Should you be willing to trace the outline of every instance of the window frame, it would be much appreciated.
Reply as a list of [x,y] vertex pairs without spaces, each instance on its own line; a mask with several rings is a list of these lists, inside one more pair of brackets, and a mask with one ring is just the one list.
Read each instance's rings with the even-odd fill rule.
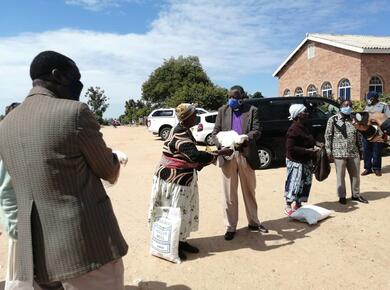
[[[368,91],[373,91],[378,93],[379,94],[383,94],[384,88],[384,83],[382,78],[378,75],[375,75],[370,78],[368,87]],[[372,80],[375,79],[379,80],[379,83],[373,83]],[[378,87],[380,87],[380,91],[377,90]]]
[[[294,96],[301,97],[303,96],[303,89],[300,87],[296,87],[295,91],[294,92]],[[298,90],[300,90],[300,93],[297,93]]]
[[307,88],[307,96],[312,97],[314,97],[318,95],[318,90],[314,84],[310,84]]
[[[345,100],[351,100],[351,94],[352,88],[351,83],[348,78],[344,78],[340,80],[338,87],[338,95],[340,99],[344,101]],[[343,84],[346,82],[348,82],[348,85]],[[344,92],[343,94],[341,93]]]
[[333,88],[330,82],[328,81],[326,81],[322,84],[321,89],[321,95],[324,97],[329,98],[331,99],[333,95]]

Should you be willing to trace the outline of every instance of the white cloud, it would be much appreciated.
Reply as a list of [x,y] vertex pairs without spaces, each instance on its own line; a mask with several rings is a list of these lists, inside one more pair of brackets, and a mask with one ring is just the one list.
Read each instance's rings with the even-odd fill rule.
[[83,7],[85,9],[94,11],[98,11],[111,7],[118,7],[127,2],[138,2],[138,0],[65,0],[65,3],[69,5],[75,5]]
[[[0,38],[0,91],[7,96],[3,100],[12,101],[25,95],[31,85],[28,76],[28,67],[33,57],[42,50],[55,50],[68,56],[75,60],[82,72],[82,80],[86,87],[98,85],[104,88],[114,107],[124,103],[128,97],[137,98],[141,95],[141,85],[148,77],[150,73],[162,63],[164,58],[193,55],[199,56],[202,64],[212,80],[217,82],[238,80],[243,76],[265,72],[271,73],[289,53],[294,45],[300,42],[305,32],[319,23],[321,18],[330,16],[341,2],[337,0],[330,0],[325,4],[317,3],[323,1],[309,0],[304,1],[288,0],[275,2],[266,0],[229,1],[193,0],[171,0],[164,7],[146,34],[119,34],[67,29],[37,33],[28,33],[12,37]],[[67,0],[67,3],[82,4],[87,7],[107,5],[117,5],[121,1],[75,0]],[[111,111],[111,115],[121,113]]]

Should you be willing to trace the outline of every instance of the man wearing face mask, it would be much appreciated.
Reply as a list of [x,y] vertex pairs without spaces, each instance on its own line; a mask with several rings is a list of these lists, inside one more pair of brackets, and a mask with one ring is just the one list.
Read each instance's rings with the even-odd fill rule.
[[224,216],[226,227],[225,240],[231,240],[234,238],[238,221],[238,178],[240,181],[248,222],[248,229],[253,231],[268,232],[266,228],[262,226],[258,218],[257,211],[257,205],[255,195],[256,182],[255,169],[260,168],[260,160],[257,152],[256,141],[261,136],[261,130],[256,107],[242,102],[245,92],[241,86],[233,86],[230,90],[228,104],[219,108],[213,133],[213,138],[218,150],[222,148],[216,136],[220,131],[228,131],[233,130],[240,134],[247,134],[249,139],[234,153],[232,160],[228,160],[221,157],[219,159],[219,165],[222,169],[224,198]]
[[109,199],[102,184],[101,179],[114,183],[118,177],[120,164],[125,162],[126,158],[122,152],[115,153],[107,147],[99,131],[100,127],[87,105],[78,101],[83,86],[80,80],[80,72],[73,60],[54,51],[44,51],[36,56],[30,65],[30,75],[33,82],[33,87],[22,104],[3,120],[0,127],[0,154],[11,178],[17,201],[18,237],[15,254],[15,280],[32,284],[34,279],[42,289],[104,289],[123,290],[123,263],[121,257],[127,253],[128,247],[121,233]]
[[361,143],[362,137],[353,124],[351,119],[352,107],[352,103],[350,100],[346,100],[341,103],[340,112],[329,119],[327,125],[325,133],[325,147],[329,157],[334,160],[336,170],[337,182],[337,191],[340,204],[347,204],[346,195],[345,174],[347,169],[351,183],[352,200],[364,203],[368,203],[368,201],[360,195],[360,157],[362,144]]
[[[363,139],[364,151],[364,169],[365,169],[361,175],[364,176],[370,174],[374,172],[376,176],[382,176],[381,169],[381,153],[384,146],[382,142],[371,142],[366,139]],[[388,105],[379,101],[379,96],[377,92],[369,92],[366,97],[367,102],[367,106],[365,107],[365,111],[372,113],[378,112],[387,115],[387,117],[390,117],[390,109]]]

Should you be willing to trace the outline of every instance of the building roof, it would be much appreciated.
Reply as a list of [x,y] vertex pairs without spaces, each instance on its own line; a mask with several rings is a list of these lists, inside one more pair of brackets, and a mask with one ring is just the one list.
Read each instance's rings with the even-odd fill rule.
[[390,54],[390,36],[376,36],[354,35],[346,35],[324,34],[318,34],[306,34],[305,38],[298,46],[275,71],[273,74],[274,78],[280,71],[296,53],[307,41],[311,41],[320,43],[359,53],[380,54]]

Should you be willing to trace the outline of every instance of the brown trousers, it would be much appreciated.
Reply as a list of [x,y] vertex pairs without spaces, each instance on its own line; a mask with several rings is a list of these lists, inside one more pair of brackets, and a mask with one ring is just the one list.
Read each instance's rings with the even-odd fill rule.
[[230,160],[226,160],[222,166],[224,199],[224,216],[226,228],[227,231],[232,232],[236,231],[238,220],[238,179],[240,182],[249,226],[250,225],[259,225],[260,223],[257,214],[257,205],[255,196],[256,180],[255,171],[250,167],[245,158],[241,153],[235,152],[234,157]]
[[79,277],[74,278],[63,281],[54,282],[46,284],[39,284],[40,288],[34,285],[34,289],[49,290],[116,290],[124,290],[124,267],[122,258],[118,260],[108,263],[97,269],[93,271],[87,273]]

